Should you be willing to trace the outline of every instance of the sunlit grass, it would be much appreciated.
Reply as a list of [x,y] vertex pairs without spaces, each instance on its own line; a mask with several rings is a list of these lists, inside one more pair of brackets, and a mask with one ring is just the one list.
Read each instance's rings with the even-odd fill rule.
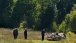
[[76,34],[73,33],[73,32],[69,32],[68,31],[67,36],[65,40],[62,40],[59,42],[64,43],[76,43]]
[[[10,29],[5,29],[3,28],[3,29],[0,29],[0,43],[76,43],[76,34],[74,34],[74,33],[70,32],[70,36],[68,32],[67,37],[66,39],[63,39],[61,41],[49,41],[46,39],[46,37],[45,37],[45,40],[43,41],[41,40],[41,32],[40,31],[30,31],[28,30],[28,39],[27,40],[24,39],[24,35],[23,35],[24,30],[21,30],[21,31],[19,30],[19,35],[18,35],[18,38],[16,40],[14,40],[12,32],[13,33],[13,30],[10,30]],[[46,36],[46,35],[45,36]]]

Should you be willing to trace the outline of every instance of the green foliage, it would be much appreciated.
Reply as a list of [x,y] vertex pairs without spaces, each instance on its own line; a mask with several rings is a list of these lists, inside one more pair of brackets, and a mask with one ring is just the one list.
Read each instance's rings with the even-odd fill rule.
[[66,15],[69,13],[70,13],[70,12],[72,9],[74,2],[74,0],[70,1],[72,0],[59,0],[61,1],[57,2],[57,8],[58,12],[57,19],[56,20],[57,24],[61,24],[63,20],[64,20]]
[[55,21],[53,23],[53,29],[58,32],[59,31],[59,27]]
[[19,30],[22,30],[23,28],[23,23],[20,23]]
[[59,29],[59,31],[66,32],[70,30],[71,31],[75,31],[76,29],[76,8],[75,10],[76,6],[75,4],[71,12],[65,16],[65,20],[62,20],[64,21],[60,24]]
[[18,0],[13,0],[13,2],[16,2]]
[[70,26],[72,30],[76,30],[76,8],[75,10],[76,6],[76,5],[74,5],[73,10],[72,12],[71,10],[70,17]]
[[[14,28],[19,27],[21,29],[26,27],[31,28],[34,30],[40,30],[44,29],[54,31],[61,31],[70,30],[72,27],[74,30],[76,25],[75,24],[76,21],[75,20],[76,17],[75,16],[76,12],[75,14],[76,10],[75,12],[76,8],[76,6],[74,5],[76,2],[75,0],[5,0],[7,1],[0,0],[0,27],[10,28]],[[72,8],[73,6],[73,10]]]
[[66,22],[64,20],[60,25],[58,31],[61,32],[67,32],[64,30],[68,30],[66,28]]

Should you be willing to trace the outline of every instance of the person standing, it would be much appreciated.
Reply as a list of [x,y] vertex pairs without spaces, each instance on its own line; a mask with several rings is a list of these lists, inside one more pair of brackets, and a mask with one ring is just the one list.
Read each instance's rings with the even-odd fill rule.
[[27,29],[25,27],[24,34],[24,38],[27,39]]
[[17,39],[18,33],[18,29],[16,27],[13,31],[14,39]]
[[41,33],[42,37],[42,42],[44,39],[45,33],[45,29],[43,29]]

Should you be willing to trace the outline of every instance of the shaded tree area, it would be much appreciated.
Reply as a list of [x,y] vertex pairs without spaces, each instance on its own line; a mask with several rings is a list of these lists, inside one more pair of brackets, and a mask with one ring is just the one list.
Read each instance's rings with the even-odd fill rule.
[[70,13],[70,12],[72,9],[74,2],[75,1],[71,2],[71,0],[60,0],[57,4],[58,13],[57,20],[56,19],[57,24],[61,24],[61,23],[65,18],[66,14]]
[[75,30],[76,26],[75,28],[76,25],[75,20],[76,22],[75,18],[76,20],[76,7],[75,9],[76,5],[75,3],[74,6],[72,9],[73,10],[69,12],[71,13],[66,14],[65,18],[62,22],[59,27],[59,31],[68,32],[66,31],[71,31],[75,33],[76,33],[76,28]]
[[9,23],[8,24],[11,14],[11,7],[13,3],[13,0],[4,0],[6,1],[0,0],[0,27],[8,27]]
[[[68,19],[67,15],[69,15],[67,14],[72,15],[74,14],[70,14],[72,10],[74,9],[72,8],[76,6],[73,4],[76,4],[76,0],[4,0],[6,1],[0,0],[0,27],[8,28],[12,28],[19,27],[20,29],[20,27],[24,28],[28,27],[26,28],[32,28],[34,30],[39,30],[46,29],[48,31],[59,31],[57,30],[62,31],[63,31],[63,27],[64,28],[67,28],[72,25],[69,24],[68,26],[68,23],[70,19],[71,21],[70,16],[68,21],[67,17]],[[75,24],[74,23],[75,19],[73,19],[74,21],[69,22],[72,24]],[[73,25],[71,26],[74,27]],[[67,29],[64,30],[65,31]],[[63,26],[64,25],[66,26]]]
[[[25,4],[23,2],[24,0],[23,1],[19,0],[18,2],[17,0],[17,3],[14,8],[13,11],[13,12],[11,16],[11,27],[14,28],[12,27],[16,28],[14,27],[19,27],[20,22],[23,20],[23,17],[25,13]],[[23,11],[23,9],[24,9],[24,10]],[[13,22],[13,23],[12,24],[12,22]]]
[[[52,7],[48,6],[46,9],[45,14],[42,14],[41,23],[41,29],[46,29],[46,27],[49,31],[48,27],[49,28],[52,28],[52,21],[53,23],[54,13],[54,9]],[[51,26],[51,27],[50,27],[50,26]]]

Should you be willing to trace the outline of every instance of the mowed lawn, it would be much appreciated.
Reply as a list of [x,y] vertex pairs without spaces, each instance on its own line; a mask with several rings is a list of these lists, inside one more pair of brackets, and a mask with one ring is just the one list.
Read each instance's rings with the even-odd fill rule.
[[[27,38],[29,39],[25,40],[24,37],[23,33],[25,31],[23,30],[19,30],[18,33],[19,31],[18,38],[15,40],[14,41],[13,34],[13,30],[1,28],[0,31],[0,43],[76,43],[76,35],[75,34],[69,35],[68,34],[66,39],[62,39],[61,41],[49,41],[46,39],[47,37],[45,34],[45,40],[43,41],[41,41],[41,32],[39,31],[34,31],[28,30],[28,37]],[[46,34],[47,34],[47,33],[46,32]]]

